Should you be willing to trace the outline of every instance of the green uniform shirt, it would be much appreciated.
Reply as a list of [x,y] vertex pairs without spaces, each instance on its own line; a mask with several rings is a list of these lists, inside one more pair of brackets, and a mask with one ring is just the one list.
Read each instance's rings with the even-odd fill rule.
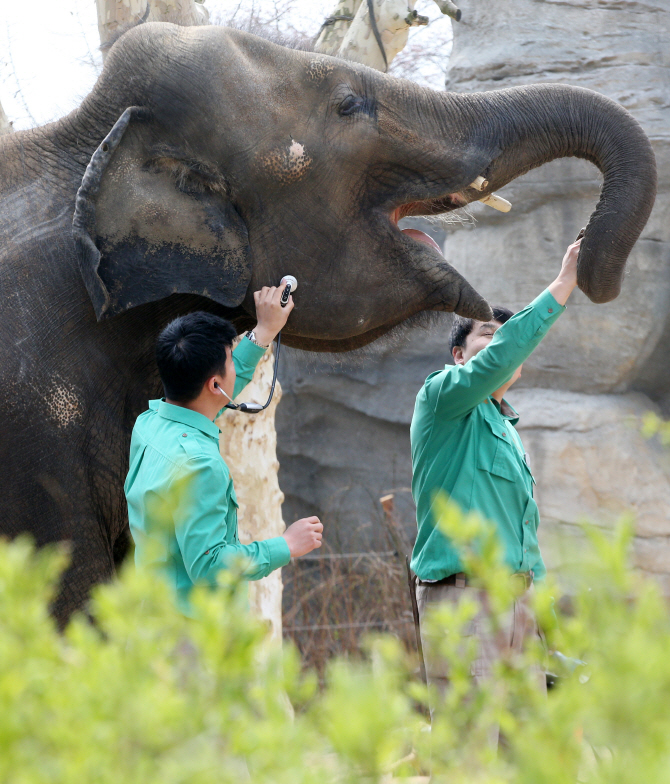
[[434,525],[432,506],[436,494],[441,490],[465,512],[476,511],[495,524],[504,548],[506,563],[513,572],[533,571],[540,580],[546,572],[537,540],[538,508],[533,496],[534,483],[521,440],[514,427],[518,420],[516,412],[504,401],[502,408],[490,395],[505,384],[539,344],[553,323],[564,310],[547,290],[498,329],[488,345],[464,365],[449,365],[429,376],[417,397],[410,431],[413,468],[412,492],[417,509],[418,533],[413,552],[412,568],[421,580],[438,580],[463,571],[459,557],[447,538]]
[[[249,562],[244,576],[253,581],[290,562],[290,552],[284,537],[278,537],[243,545],[239,543],[237,515],[238,504],[229,470],[219,451],[219,428],[202,414],[158,400],[152,400],[148,410],[138,417],[132,433],[129,471],[124,487],[128,505],[130,529],[135,543],[135,562],[139,568],[154,567],[163,572],[175,590],[179,607],[189,614],[188,595],[196,582],[215,585],[218,572],[241,555]],[[232,354],[237,374],[234,397],[247,385],[264,350],[244,338]]]

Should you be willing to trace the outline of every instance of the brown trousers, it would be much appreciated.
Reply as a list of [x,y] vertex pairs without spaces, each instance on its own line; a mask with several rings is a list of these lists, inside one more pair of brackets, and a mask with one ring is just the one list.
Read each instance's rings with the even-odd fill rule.
[[[423,622],[429,607],[443,603],[456,605],[466,598],[478,600],[479,610],[463,632],[464,637],[476,637],[477,654],[471,665],[471,675],[476,684],[492,677],[494,662],[503,656],[523,651],[529,640],[540,636],[538,626],[530,605],[529,599],[533,590],[532,586],[515,600],[513,607],[501,619],[501,628],[497,635],[493,633],[482,590],[467,586],[417,584],[416,594],[420,620],[420,628],[428,682],[443,694],[449,683],[449,675],[446,662],[435,653],[435,638],[427,634]],[[537,665],[534,672],[539,690],[546,694],[546,680],[544,671]],[[498,728],[494,727],[491,733],[491,744],[497,746],[498,741]],[[431,715],[435,709],[431,705]]]

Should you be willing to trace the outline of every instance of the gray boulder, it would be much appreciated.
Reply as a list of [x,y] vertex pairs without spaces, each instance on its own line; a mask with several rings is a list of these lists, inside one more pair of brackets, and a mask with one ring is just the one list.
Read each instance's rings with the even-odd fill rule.
[[517,427],[530,457],[531,469],[537,482],[536,499],[541,510],[542,520],[539,536],[547,568],[556,572],[569,570],[580,562],[583,538],[579,524],[586,521],[609,530],[627,515],[635,521],[634,563],[641,570],[660,579],[670,594],[670,452],[655,440],[645,440],[641,434],[641,419],[646,412],[657,410],[653,402],[640,392],[618,395],[589,395],[558,390],[538,389],[510,390],[509,399],[522,416]]

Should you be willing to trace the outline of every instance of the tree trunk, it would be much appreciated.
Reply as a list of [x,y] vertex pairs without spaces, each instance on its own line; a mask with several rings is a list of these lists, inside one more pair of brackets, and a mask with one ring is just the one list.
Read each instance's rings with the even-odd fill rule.
[[[331,16],[326,19],[316,42],[315,50],[367,65],[385,73],[393,59],[406,46],[410,27],[428,24],[428,17],[419,15],[414,8],[417,0],[371,0],[374,13],[374,25],[371,18],[368,0],[339,0]],[[435,0],[441,12],[455,18],[461,18],[456,6],[447,0]]]
[[315,45],[315,51],[334,56],[338,55],[342,43],[363,0],[338,0],[331,16],[326,19],[323,24]]
[[12,123],[8,119],[5,113],[1,104],[0,105],[0,136],[13,131]]
[[[275,415],[277,405],[281,397],[281,388],[278,381],[272,403],[264,412],[252,415],[227,409],[216,421],[221,430],[220,450],[233,478],[239,505],[239,536],[242,543],[274,537],[282,534],[285,528],[280,507],[284,497],[279,487]],[[253,612],[271,624],[273,638],[281,640],[282,630],[282,586],[281,571],[277,570],[265,578],[249,584],[249,603]],[[252,381],[241,393],[239,400],[265,403],[272,380],[274,357],[273,349],[269,349],[259,363]]]
[[148,11],[148,15],[145,21],[157,21],[171,22],[187,26],[207,24],[209,19],[209,14],[206,8],[201,3],[194,0],[96,0],[98,15],[98,25],[101,44],[105,44],[119,29],[140,22]]
[[373,0],[372,5],[378,39],[371,19],[367,0],[361,3],[353,21],[346,33],[337,54],[344,59],[362,63],[385,73],[392,60],[407,44],[409,30],[411,26],[424,25],[428,23],[427,17],[419,16],[414,9],[416,0]]

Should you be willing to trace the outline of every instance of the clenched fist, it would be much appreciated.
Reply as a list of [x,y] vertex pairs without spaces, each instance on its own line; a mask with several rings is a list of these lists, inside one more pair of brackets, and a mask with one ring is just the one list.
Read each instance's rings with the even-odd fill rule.
[[323,526],[318,517],[314,516],[298,520],[288,527],[283,536],[289,547],[290,553],[292,558],[303,556],[315,549],[321,547],[322,539]]

